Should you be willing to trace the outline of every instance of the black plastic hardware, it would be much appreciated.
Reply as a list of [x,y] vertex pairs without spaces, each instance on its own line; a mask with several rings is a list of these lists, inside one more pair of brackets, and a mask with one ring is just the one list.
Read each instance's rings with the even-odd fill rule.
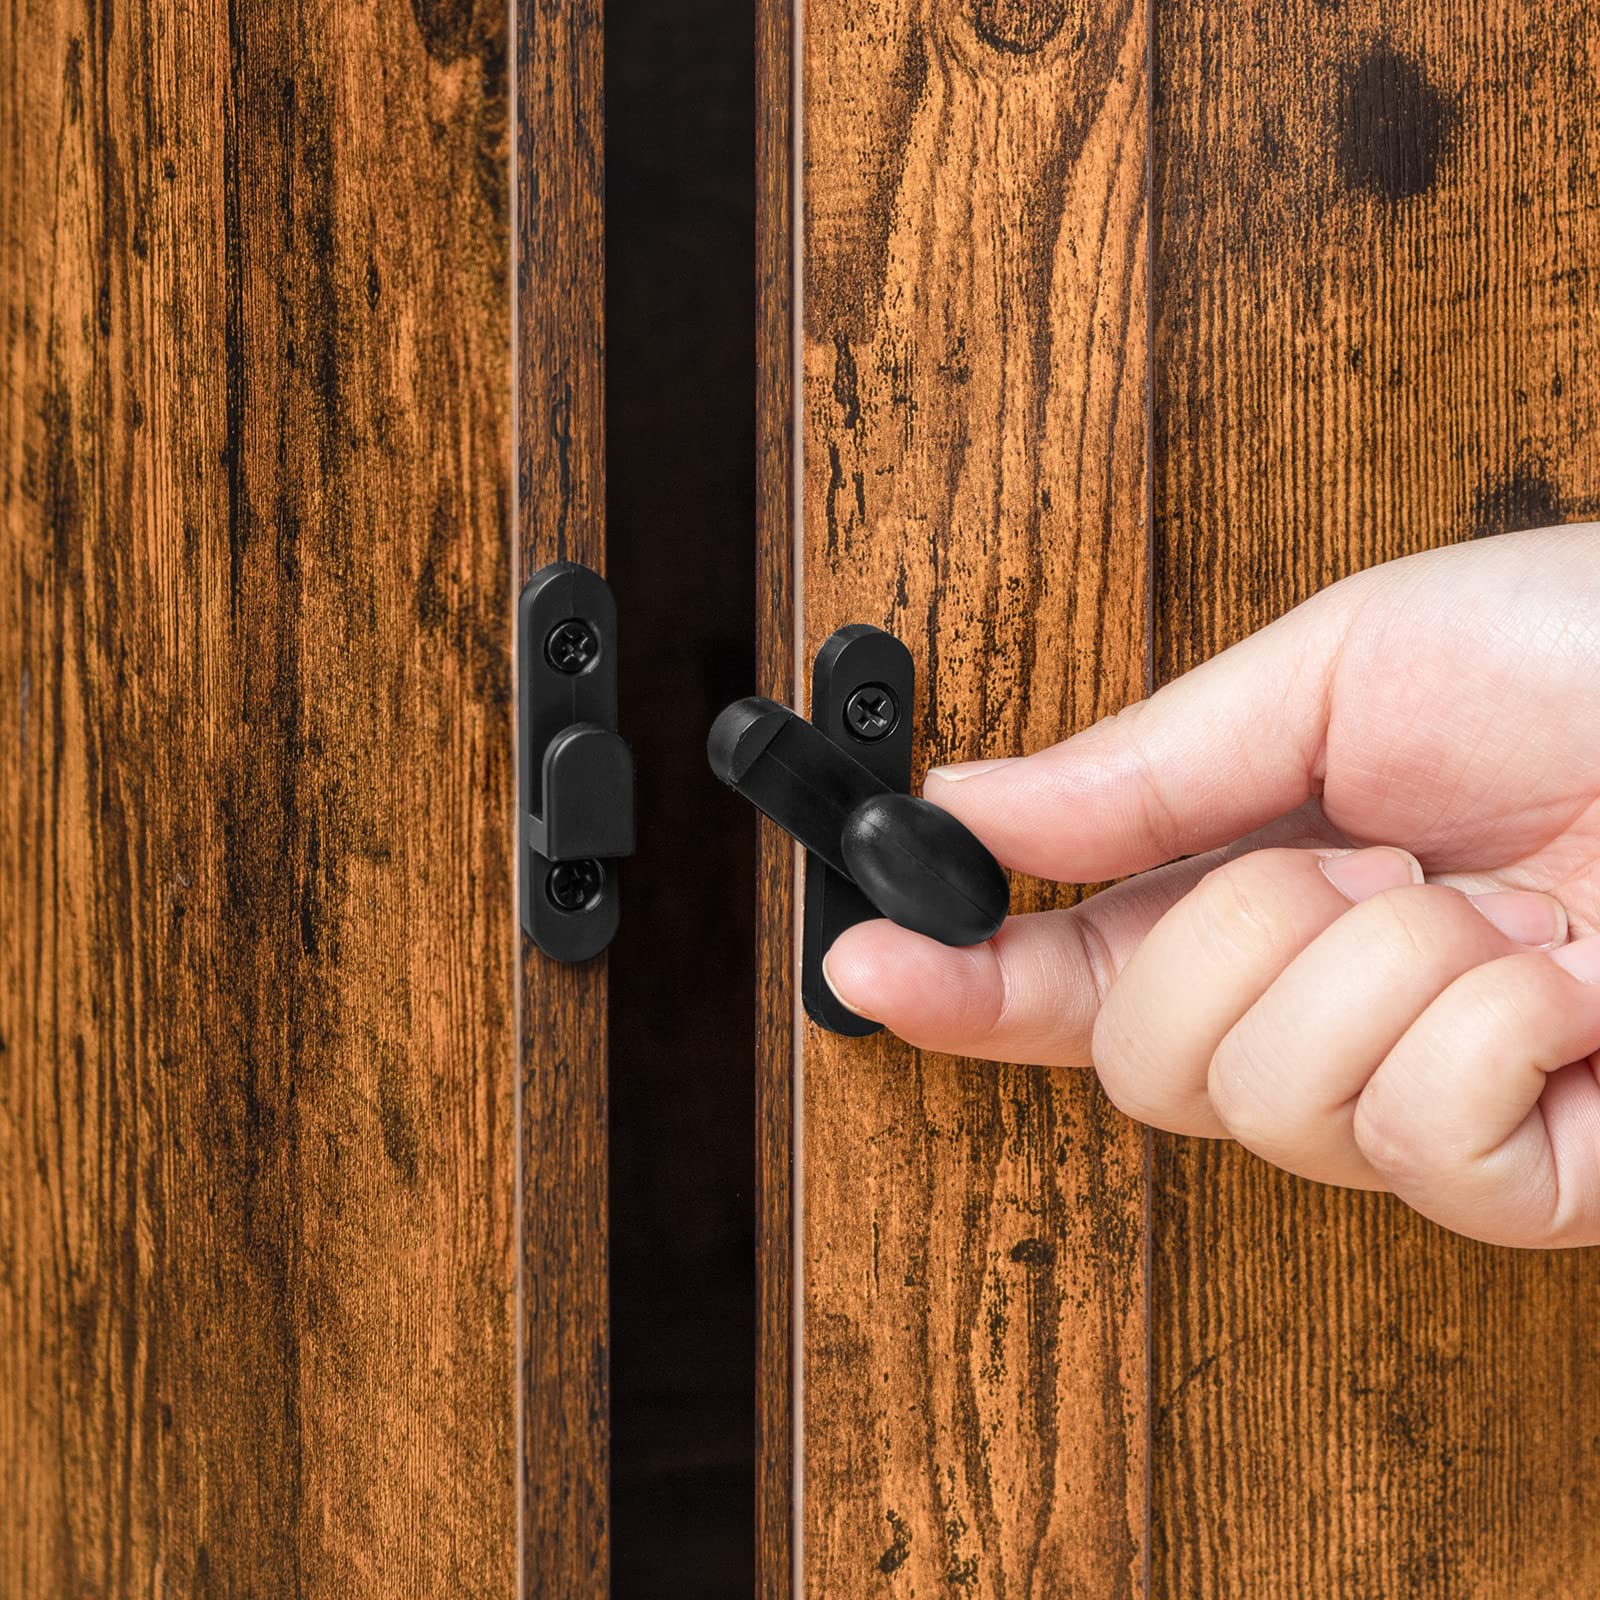
[[585,566],[561,561],[541,569],[523,589],[518,610],[519,808],[522,925],[545,954],[568,963],[584,960],[606,949],[616,931],[621,913],[617,861],[635,850],[632,755],[617,731],[617,626],[615,601],[605,581]]
[[822,978],[821,960],[841,932],[858,922],[879,915],[952,946],[978,944],[996,933],[1009,907],[1006,875],[981,843],[952,815],[909,793],[912,663],[904,645],[879,629],[856,624],[836,632],[820,650],[813,669],[812,724],[769,699],[749,698],[729,706],[716,720],[707,745],[714,773],[808,848],[801,997],[812,1020],[832,1031],[862,1037],[878,1027],[840,1006]]
[[[813,724],[846,748],[893,793],[910,790],[915,676],[911,653],[897,637],[868,624],[849,624],[837,630],[822,644],[813,661],[810,705]],[[822,961],[844,930],[880,915],[859,886],[812,852],[806,854],[802,939],[801,986],[805,1012],[821,1027],[844,1036],[863,1037],[881,1031],[881,1025],[852,1013],[837,1000],[822,974]],[[888,726],[879,731],[887,713]]]

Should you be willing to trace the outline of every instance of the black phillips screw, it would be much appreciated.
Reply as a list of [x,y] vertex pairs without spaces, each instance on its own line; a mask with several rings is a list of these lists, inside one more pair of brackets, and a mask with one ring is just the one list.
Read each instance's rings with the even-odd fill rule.
[[893,692],[882,684],[867,684],[855,690],[848,699],[844,711],[846,725],[852,735],[863,742],[874,743],[886,737],[894,730],[899,718],[899,706]]
[[572,618],[563,621],[551,630],[545,642],[545,656],[550,665],[560,672],[573,676],[582,672],[596,660],[600,649],[600,641],[594,629],[582,619]]
[[585,910],[596,900],[604,885],[604,870],[594,858],[554,863],[548,875],[546,889],[551,903],[559,910],[575,913]]

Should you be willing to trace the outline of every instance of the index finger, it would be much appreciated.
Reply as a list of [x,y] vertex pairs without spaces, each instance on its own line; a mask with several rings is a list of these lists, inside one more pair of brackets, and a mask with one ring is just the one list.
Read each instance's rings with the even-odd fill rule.
[[1333,670],[1361,590],[1339,585],[1116,715],[1032,756],[930,770],[924,794],[970,827],[1005,865],[1041,877],[1080,883],[1113,879],[1223,844],[1290,812],[1320,792],[1323,778]]

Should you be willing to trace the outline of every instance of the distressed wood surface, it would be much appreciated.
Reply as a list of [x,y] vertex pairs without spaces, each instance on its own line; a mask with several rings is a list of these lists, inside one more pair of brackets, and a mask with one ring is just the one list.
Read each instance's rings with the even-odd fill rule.
[[[756,945],[756,1311],[755,1553],[757,1600],[787,1600],[793,1591],[795,1509],[793,1498],[796,1407],[794,1347],[797,1260],[794,1248],[794,1100],[795,990],[793,986],[796,853],[788,836],[762,818],[758,846]],[[757,691],[784,704],[793,703],[795,616],[794,448],[793,133],[794,11],[792,5],[763,0],[756,14],[756,269]]]
[[[4,290],[0,808],[0,1592],[15,1595],[507,1596],[516,1589],[515,967],[509,618],[514,584],[509,91],[504,7],[162,2],[148,7],[65,4],[0,13],[0,279]],[[544,1017],[524,1068],[553,1059],[559,1031]]]
[[[520,1323],[524,1537],[521,1594],[597,1600],[610,1592],[606,956],[574,967],[549,961],[524,937],[521,950],[520,1201],[522,1269]],[[544,0],[517,9],[516,322],[517,437],[516,528],[519,583],[553,560],[574,560],[605,571],[604,226],[603,11],[599,0]]]
[[[1291,0],[1270,8],[1162,5],[1158,15],[1155,136],[1156,671],[1164,679],[1193,665],[1345,573],[1425,546],[1594,514],[1600,505],[1600,134],[1600,11],[1585,0],[1484,7],[1434,0],[1341,5]],[[1594,1509],[1600,1483],[1600,1277],[1594,1252],[1519,1255],[1457,1241],[1387,1200],[1300,1184],[1223,1144],[1158,1140],[1153,1198],[1153,1595],[1244,1600],[1294,1595],[1584,1598],[1600,1591]]]
[[[1044,745],[1140,696],[1145,684],[1146,12],[1143,3],[1004,5],[936,0],[809,0],[804,12],[803,579],[798,601],[805,660],[837,625],[870,621],[905,639],[917,663],[916,765]],[[1143,1141],[1082,1076],[922,1056],[888,1040],[846,1041],[808,1027],[803,1040],[803,1561],[805,1594],[1133,1595],[1141,1581],[1144,1517]],[[1058,903],[1062,891],[1021,884],[1020,905]],[[789,995],[770,991],[768,1051],[783,1043],[774,1019]],[[774,897],[766,911],[779,938],[788,901]]]

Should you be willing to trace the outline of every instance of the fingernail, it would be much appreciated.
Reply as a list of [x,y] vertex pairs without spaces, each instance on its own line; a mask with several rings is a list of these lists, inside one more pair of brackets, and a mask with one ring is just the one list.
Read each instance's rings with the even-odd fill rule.
[[1600,983],[1600,934],[1585,937],[1554,952],[1551,957],[1554,962],[1580,981],[1589,984]]
[[830,965],[831,952],[823,957],[822,970],[824,979],[830,991],[843,1007],[856,1016],[867,1018],[867,1014],[861,1010],[840,992]]
[[1469,900],[1492,925],[1515,942],[1532,947],[1545,947],[1561,943],[1566,937],[1567,919],[1564,907],[1554,898],[1540,893],[1520,891],[1501,891],[1469,896]]
[[926,777],[954,783],[988,772],[1009,764],[1016,758],[997,758],[948,765],[929,769]]
[[1358,903],[1385,891],[1424,882],[1424,874],[1415,857],[1396,847],[1376,846],[1351,851],[1323,859],[1319,866],[1332,884],[1351,902]]

